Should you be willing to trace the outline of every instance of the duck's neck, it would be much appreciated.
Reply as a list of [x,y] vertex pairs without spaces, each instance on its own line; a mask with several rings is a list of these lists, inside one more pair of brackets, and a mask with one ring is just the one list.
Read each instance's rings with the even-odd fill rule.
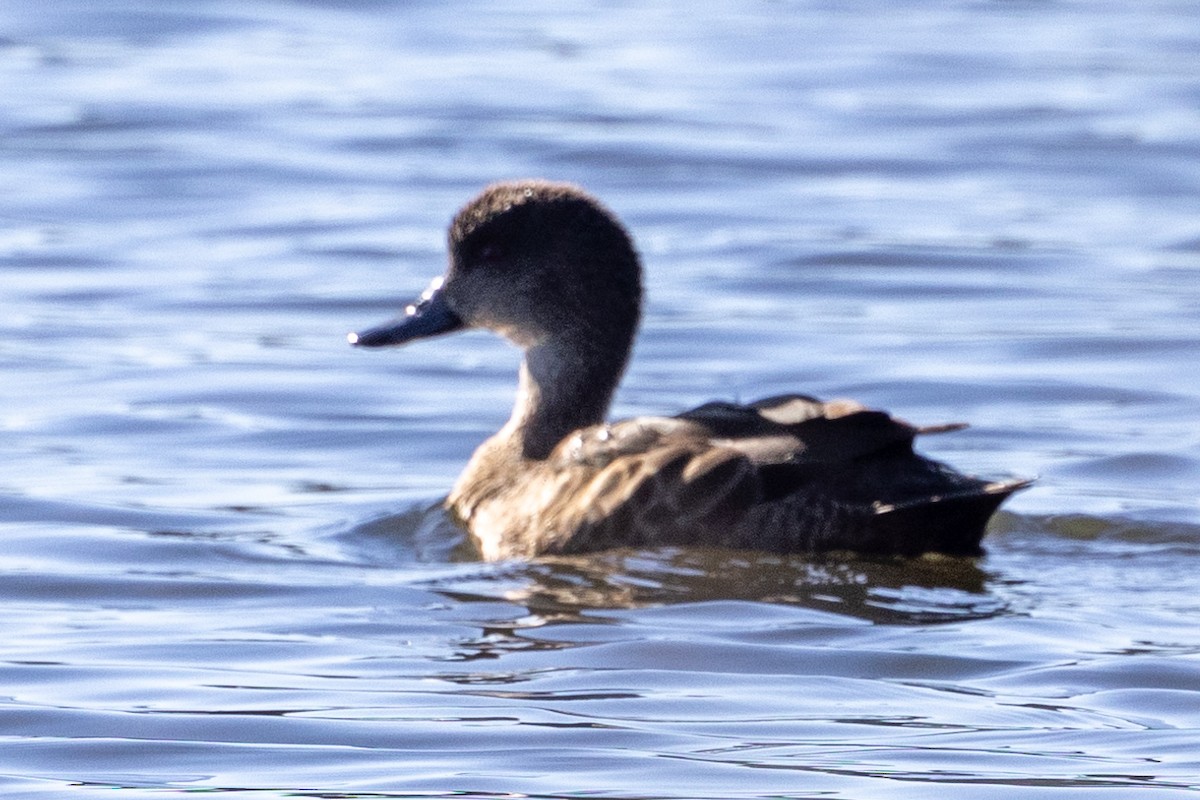
[[518,392],[512,415],[502,434],[518,443],[524,459],[544,460],[559,442],[574,431],[603,421],[628,357],[629,342],[613,348],[580,348],[554,342],[535,346],[529,349],[521,366]]

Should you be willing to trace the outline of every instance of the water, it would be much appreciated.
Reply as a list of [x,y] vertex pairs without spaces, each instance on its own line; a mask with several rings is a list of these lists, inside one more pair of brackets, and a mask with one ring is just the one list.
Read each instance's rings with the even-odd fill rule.
[[[209,1],[184,4],[105,0],[6,5],[0,13],[0,439],[0,777],[6,797],[219,795],[233,797],[842,798],[1185,797],[1200,794],[1200,599],[1200,429],[1200,10],[1191,2],[548,4]],[[389,316],[443,268],[443,228],[456,207],[488,181],[531,174],[580,182],[601,196],[632,228],[649,268],[647,321],[614,414],[673,412],[715,397],[749,399],[788,390],[857,398],[922,423],[968,419],[971,430],[930,440],[925,449],[966,469],[1040,476],[996,521],[980,561],[875,562],[670,549],[496,565],[462,560],[459,535],[435,508],[474,446],[504,420],[512,398],[516,353],[482,333],[388,353],[351,351],[343,334]]]

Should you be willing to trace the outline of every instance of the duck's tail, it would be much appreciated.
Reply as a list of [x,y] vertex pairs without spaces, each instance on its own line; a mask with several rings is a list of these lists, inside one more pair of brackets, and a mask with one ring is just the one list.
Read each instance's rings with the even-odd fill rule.
[[875,552],[891,552],[902,555],[913,555],[924,552],[936,552],[950,555],[977,556],[983,552],[981,544],[989,520],[1002,503],[1014,493],[1028,487],[1033,482],[1027,478],[988,482],[979,481],[977,485],[950,493],[907,500],[901,503],[875,505],[875,515],[866,522],[867,535],[876,546],[869,548]]

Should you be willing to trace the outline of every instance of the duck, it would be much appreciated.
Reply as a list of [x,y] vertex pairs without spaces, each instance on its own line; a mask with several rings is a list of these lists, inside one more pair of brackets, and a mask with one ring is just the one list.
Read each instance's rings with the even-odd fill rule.
[[524,351],[510,420],[476,450],[443,503],[454,521],[467,531],[484,561],[578,554],[616,548],[699,547],[811,554],[842,550],[866,556],[980,555],[987,522],[1003,501],[1031,482],[1024,479],[988,480],[967,475],[913,450],[917,435],[960,430],[961,424],[919,427],[848,399],[824,402],[804,394],[776,395],[745,404],[716,400],[678,414],[606,421],[610,403],[626,367],[642,314],[642,263],[631,236],[615,214],[575,184],[529,179],[490,184],[456,213],[448,229],[449,267],[395,320],[347,336],[360,349],[394,346],[467,329],[489,329]]

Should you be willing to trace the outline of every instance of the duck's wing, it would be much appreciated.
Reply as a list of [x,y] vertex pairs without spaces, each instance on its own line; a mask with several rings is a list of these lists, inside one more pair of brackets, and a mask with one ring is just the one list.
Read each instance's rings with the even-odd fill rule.
[[719,402],[709,403],[681,414],[678,418],[704,425],[714,441],[753,453],[761,440],[791,439],[792,445],[786,460],[825,463],[846,462],[889,447],[909,445],[922,430],[880,411],[869,409],[854,401],[842,400],[823,402],[804,395],[780,395],[743,405]]
[[582,551],[620,545],[705,544],[785,551],[848,549],[874,552],[913,553],[931,550],[958,553],[977,553],[984,524],[1001,501],[1024,483],[990,483],[960,474],[913,451],[913,440],[922,433],[957,429],[958,425],[920,428],[849,401],[822,402],[803,395],[785,395],[746,404],[709,403],[672,418],[641,418],[582,430],[559,446],[556,466],[565,476],[559,503],[550,505],[544,524],[563,534],[557,538],[563,551]]
[[[967,426],[957,423],[920,427],[849,400],[822,402],[800,394],[770,397],[744,406],[714,408],[709,404],[684,415],[720,419],[715,429],[729,436],[728,446],[743,449],[757,462],[760,497],[745,517],[744,536],[758,538],[761,546],[784,550],[852,549],[866,552],[912,554],[929,551],[959,554],[978,554],[988,520],[1005,498],[1031,483],[1025,479],[990,481],[962,474],[913,450],[917,436],[959,430]],[[758,458],[757,444],[768,427],[752,420],[755,415],[786,430],[797,445],[787,460]],[[735,417],[745,421],[734,426]]]
[[716,444],[707,426],[684,418],[639,418],[581,430],[562,443],[551,457],[551,468],[560,481],[541,515],[542,533],[555,552],[581,552],[620,546],[682,545],[707,543],[701,532],[711,530],[714,520],[734,520],[759,498],[760,484],[754,460],[741,450]]

